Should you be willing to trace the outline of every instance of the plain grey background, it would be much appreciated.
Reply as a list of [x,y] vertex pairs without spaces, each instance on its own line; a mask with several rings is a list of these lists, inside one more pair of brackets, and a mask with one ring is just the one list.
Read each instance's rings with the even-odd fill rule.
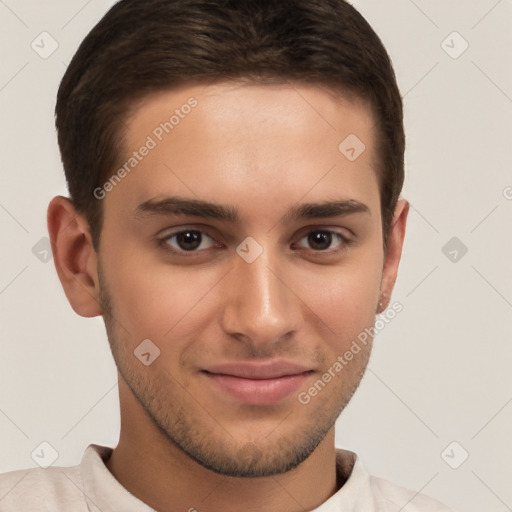
[[[389,0],[359,0],[354,3],[380,36],[392,58],[404,100],[407,139],[405,196],[412,205],[402,263],[393,299],[404,308],[379,334],[366,376],[353,400],[337,422],[337,445],[358,452],[369,472],[435,497],[461,512],[512,511],[512,444],[509,439],[512,422],[511,322],[512,304],[512,239],[510,229],[512,206],[512,4],[511,0]],[[47,249],[46,207],[52,196],[67,193],[54,130],[53,112],[58,84],[79,43],[112,3],[100,0],[37,1],[0,0],[0,142],[0,230],[2,242],[0,282],[0,472],[37,466],[30,454],[43,442],[49,442],[58,455],[54,465],[76,465],[88,443],[116,446],[120,427],[116,374],[101,318],[85,319],[75,315],[66,300]]]

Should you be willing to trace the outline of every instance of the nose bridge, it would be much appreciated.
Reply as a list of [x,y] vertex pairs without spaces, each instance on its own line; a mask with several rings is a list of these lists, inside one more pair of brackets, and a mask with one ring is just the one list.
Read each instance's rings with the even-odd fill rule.
[[[286,286],[284,276],[280,276],[282,267],[279,256],[276,252],[262,247],[262,251],[253,261],[249,258],[244,258],[243,254],[235,259],[233,270],[230,274],[229,290],[227,292],[224,316],[224,327],[227,332],[246,336],[256,343],[271,343],[276,342],[282,337],[298,327],[299,313],[292,293]],[[242,249],[248,247],[241,244]]]

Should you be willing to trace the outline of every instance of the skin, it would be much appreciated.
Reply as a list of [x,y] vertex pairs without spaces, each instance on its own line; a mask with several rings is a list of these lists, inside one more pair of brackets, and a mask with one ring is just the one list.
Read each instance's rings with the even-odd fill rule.
[[[369,360],[370,343],[305,406],[296,398],[299,392],[308,390],[388,304],[397,275],[409,204],[399,200],[384,253],[376,163],[374,120],[366,103],[310,85],[250,85],[231,82],[212,85],[191,85],[146,97],[127,120],[124,161],[171,112],[193,96],[199,103],[103,200],[104,220],[99,253],[94,252],[86,221],[65,197],[54,197],[48,208],[48,223],[57,272],[72,308],[84,317],[103,315],[118,371],[122,434],[106,466],[125,488],[159,512],[194,508],[200,511],[291,511],[315,509],[343,485],[343,476],[337,482],[335,468],[334,422],[357,388]],[[218,363],[279,359],[303,365],[311,371],[295,392],[274,404],[246,404],[228,395],[211,382],[202,370]],[[186,215],[136,214],[138,205],[165,196],[199,199],[238,209],[238,222]],[[367,211],[313,219],[286,219],[287,210],[303,204],[353,200],[366,205]],[[338,150],[339,143],[353,132],[367,147],[353,163]],[[173,236],[179,230],[201,230],[206,234],[192,256]],[[132,353],[144,339],[149,339],[160,349],[160,356],[147,367]],[[237,246],[249,235],[263,248],[262,254],[249,264],[236,253]],[[320,231],[320,246],[307,234]],[[333,233],[330,243],[328,231],[346,236],[348,244]]]

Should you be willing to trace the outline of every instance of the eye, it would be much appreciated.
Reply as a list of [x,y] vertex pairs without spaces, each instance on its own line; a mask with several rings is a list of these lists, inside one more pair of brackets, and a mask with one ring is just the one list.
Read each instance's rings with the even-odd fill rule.
[[199,250],[205,250],[212,247],[218,246],[218,244],[207,234],[202,231],[193,229],[186,229],[168,235],[161,240],[163,244],[172,251],[181,253],[186,252],[199,252]]
[[[329,230],[315,230],[308,233],[299,240],[304,241],[310,246],[305,248],[310,248],[317,252],[321,251],[326,252],[336,252],[343,249],[343,245],[347,245],[351,242],[347,237],[339,233]],[[326,251],[331,248],[333,242],[338,242],[337,246],[338,247],[331,251]],[[304,246],[299,241],[299,245]]]

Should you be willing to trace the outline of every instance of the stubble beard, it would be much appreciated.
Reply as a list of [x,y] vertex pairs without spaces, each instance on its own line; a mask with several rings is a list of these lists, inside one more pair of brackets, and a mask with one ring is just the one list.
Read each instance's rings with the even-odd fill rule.
[[119,373],[150,419],[171,445],[202,466],[220,475],[243,478],[267,477],[285,473],[297,467],[311,455],[334,425],[336,420],[349,401],[359,385],[368,363],[371,347],[366,348],[367,353],[360,352],[359,365],[351,368],[350,377],[341,384],[337,393],[321,391],[307,406],[298,403],[297,407],[311,407],[310,415],[300,424],[292,422],[294,414],[290,413],[270,434],[249,440],[250,434],[242,439],[236,439],[217,421],[213,418],[172,378],[167,378],[165,370],[143,366],[137,358],[126,348],[131,346],[128,339],[119,334],[125,330],[116,322],[112,301],[99,265],[98,274],[100,285],[100,300],[110,348]]

